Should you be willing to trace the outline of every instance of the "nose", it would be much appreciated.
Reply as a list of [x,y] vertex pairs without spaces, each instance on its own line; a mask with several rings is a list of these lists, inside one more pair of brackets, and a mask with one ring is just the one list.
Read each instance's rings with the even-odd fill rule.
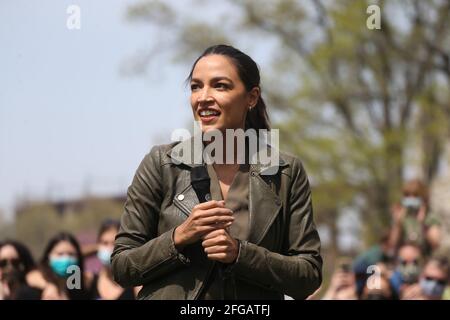
[[209,88],[206,86],[204,86],[199,94],[197,101],[200,105],[208,104],[209,102],[213,101],[213,99],[210,94]]

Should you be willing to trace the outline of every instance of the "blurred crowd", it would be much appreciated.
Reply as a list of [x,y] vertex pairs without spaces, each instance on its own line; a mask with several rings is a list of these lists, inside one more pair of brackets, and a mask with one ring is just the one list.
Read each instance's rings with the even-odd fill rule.
[[450,269],[448,254],[441,245],[442,239],[442,228],[439,219],[429,210],[428,195],[427,187],[419,180],[413,180],[404,184],[402,192],[402,201],[392,206],[391,213],[391,226],[381,237],[379,243],[353,259],[344,256],[338,261],[323,299],[337,300],[450,300],[450,289],[449,285]]
[[[99,228],[96,245],[82,247],[72,234],[65,232],[61,232],[49,240],[44,250],[40,261],[35,262],[29,249],[23,244],[14,240],[6,240],[0,243],[0,300],[134,300],[140,287],[130,288],[123,288],[113,281],[110,263],[110,258],[114,245],[114,240],[120,225],[117,220],[105,220]],[[101,269],[95,274],[85,270],[85,259],[95,255],[102,264]]]
[[[348,299],[399,299],[403,300],[436,299],[450,299],[449,279],[450,269],[448,257],[440,251],[442,234],[440,221],[429,209],[427,187],[417,179],[404,184],[402,201],[392,207],[392,224],[377,244],[353,259],[341,258],[337,264],[323,297],[318,296],[320,289],[310,299],[318,298],[335,300]],[[36,262],[29,250],[24,244],[14,240],[7,240],[0,243],[0,300],[6,299],[67,300],[77,299],[114,300],[131,300],[136,298],[139,287],[123,288],[113,281],[110,260],[114,245],[114,240],[120,225],[117,220],[105,220],[99,228],[96,244],[82,247],[72,234],[64,232],[59,233],[49,240],[44,250],[40,261]],[[85,259],[96,255],[102,265],[101,269],[95,273],[85,270]],[[77,272],[79,279],[68,279]]]

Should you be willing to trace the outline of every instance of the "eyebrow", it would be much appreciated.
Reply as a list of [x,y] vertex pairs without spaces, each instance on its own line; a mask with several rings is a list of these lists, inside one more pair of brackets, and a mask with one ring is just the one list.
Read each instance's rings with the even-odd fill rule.
[[[219,77],[215,77],[210,80],[213,82],[214,82],[222,80],[226,80],[232,83],[233,82],[230,78],[223,76],[217,76]],[[202,82],[201,80],[196,78],[192,78],[191,81],[192,82]]]

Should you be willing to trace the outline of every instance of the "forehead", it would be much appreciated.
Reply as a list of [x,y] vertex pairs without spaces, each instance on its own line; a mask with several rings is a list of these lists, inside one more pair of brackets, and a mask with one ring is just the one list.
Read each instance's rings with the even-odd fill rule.
[[75,252],[76,250],[75,248],[70,242],[66,241],[60,241],[53,249],[52,251],[55,252]]
[[407,245],[409,246],[404,246],[400,248],[399,252],[399,256],[402,258],[416,257],[420,256],[420,250],[417,248],[413,246]]
[[425,266],[424,271],[425,276],[428,276],[442,279],[446,279],[447,276],[444,270],[441,269],[436,263],[430,262]]
[[7,259],[18,258],[18,254],[15,248],[11,245],[4,245],[0,250],[0,258],[4,259],[9,258]]
[[101,234],[100,239],[101,240],[114,240],[115,237],[117,233],[117,230],[115,228],[111,228],[106,230]]
[[192,77],[193,79],[212,78],[216,77],[225,76],[233,80],[238,80],[239,78],[236,68],[231,59],[222,55],[218,55],[209,55],[201,58],[197,63],[194,68]]

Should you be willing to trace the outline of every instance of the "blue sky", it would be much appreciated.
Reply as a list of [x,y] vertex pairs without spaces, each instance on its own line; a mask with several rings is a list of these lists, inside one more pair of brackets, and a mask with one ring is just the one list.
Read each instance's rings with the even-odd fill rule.
[[[133,24],[125,20],[126,7],[131,3],[117,0],[99,1],[71,1],[51,0],[31,1],[0,1],[0,208],[10,214],[17,199],[22,197],[39,198],[75,197],[86,191],[87,185],[92,193],[116,193],[125,191],[139,162],[153,144],[170,141],[170,133],[173,129],[185,126],[191,117],[187,90],[183,83],[190,66],[170,65],[163,68],[163,77],[158,76],[158,70],[148,76],[131,78],[122,75],[119,70],[124,61],[140,49],[150,46],[155,31],[143,24]],[[70,30],[66,28],[67,8],[71,4],[77,4],[81,10],[81,30]]]

